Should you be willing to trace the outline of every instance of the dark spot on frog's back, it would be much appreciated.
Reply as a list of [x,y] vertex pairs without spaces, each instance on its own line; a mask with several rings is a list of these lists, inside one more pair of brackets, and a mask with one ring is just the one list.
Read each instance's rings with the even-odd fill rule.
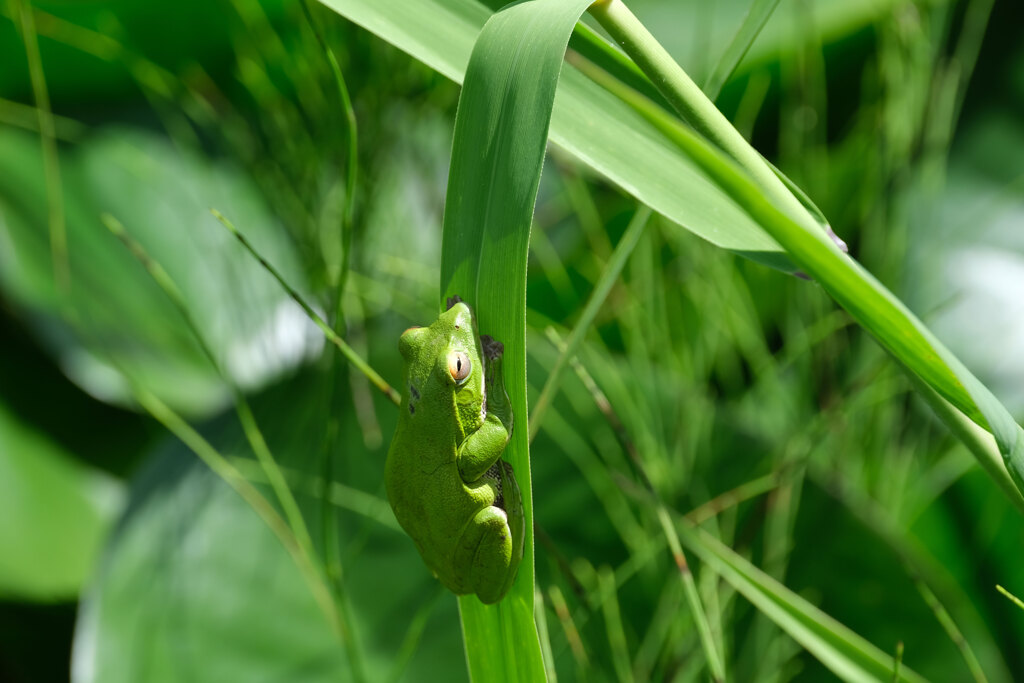
[[410,414],[415,414],[415,402],[420,399],[420,394],[414,385],[410,383],[409,386],[410,397],[409,404],[409,410]]

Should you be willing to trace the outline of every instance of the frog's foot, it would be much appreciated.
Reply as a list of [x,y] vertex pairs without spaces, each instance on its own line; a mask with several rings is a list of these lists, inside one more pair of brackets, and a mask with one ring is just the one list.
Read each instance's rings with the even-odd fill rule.
[[463,302],[463,299],[458,295],[454,295],[448,298],[446,302],[446,310],[449,310],[458,303]]
[[504,349],[503,344],[488,335],[481,335],[480,338],[482,350],[485,357],[489,360],[494,361],[498,360],[502,357]]
[[513,565],[513,542],[505,511],[492,505],[479,511],[464,531],[458,545],[454,565],[462,568],[466,581],[464,587],[467,593],[476,593],[483,604],[492,604],[499,601],[507,592],[516,569]]

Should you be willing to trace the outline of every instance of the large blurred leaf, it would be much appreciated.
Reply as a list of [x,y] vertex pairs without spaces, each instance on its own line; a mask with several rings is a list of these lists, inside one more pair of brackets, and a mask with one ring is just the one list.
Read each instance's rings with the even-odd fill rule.
[[102,539],[119,508],[123,493],[118,482],[111,477],[78,462],[41,434],[21,423],[0,404],[0,596],[36,600],[74,599],[83,583],[91,573]]
[[77,627],[74,664],[75,681],[208,681],[269,679],[320,681],[334,680],[345,667],[344,652],[307,589],[299,571],[274,536],[245,502],[179,446],[164,449],[137,484],[128,512],[105,558],[97,584],[86,596]]
[[269,215],[256,190],[236,168],[208,163],[193,153],[176,149],[163,138],[125,129],[100,135],[61,159],[71,268],[70,302],[64,300],[54,287],[46,226],[47,204],[38,140],[26,134],[0,128],[0,286],[33,317],[67,374],[85,389],[106,400],[124,402],[128,396],[122,381],[97,352],[115,352],[122,367],[172,406],[193,414],[202,414],[222,405],[226,395],[222,380],[201,353],[179,315],[147,273],[99,221],[100,213],[109,212],[162,264],[183,291],[195,319],[232,378],[245,387],[258,387],[320,348],[323,340],[295,305],[208,212],[214,206],[231,216],[263,253],[269,254],[293,284],[305,282],[300,261],[281,227]]
[[[77,683],[244,681],[347,681],[350,671],[343,648],[331,630],[292,559],[262,520],[243,500],[176,441],[156,451],[134,485],[127,511],[105,554],[97,579],[85,598],[76,631],[73,671]],[[428,627],[419,640],[408,642],[415,649],[402,680],[462,680],[465,676],[454,599],[446,593],[438,603],[439,588],[393,520],[387,525],[353,514],[341,515],[343,580],[353,606],[353,621],[360,640],[368,681],[387,680],[418,609]],[[326,421],[322,384],[302,377],[255,399],[254,410],[272,451],[293,473],[298,491],[310,491],[310,472],[316,466]],[[371,495],[379,493],[384,453],[362,451],[354,411],[345,410],[341,435],[347,484],[369,486]],[[236,423],[220,420],[204,432],[224,456],[252,457]],[[310,521],[319,519],[319,498],[299,498]],[[373,508],[391,512],[379,498]]]
[[[793,268],[776,243],[711,182],[659,130],[615,96],[595,84],[570,65],[563,66],[551,120],[550,139],[617,184],[649,206],[712,243],[772,266],[789,270]],[[455,81],[462,82],[473,43],[491,12],[473,0],[422,0],[412,4],[398,0],[321,0],[324,4],[390,42]]]

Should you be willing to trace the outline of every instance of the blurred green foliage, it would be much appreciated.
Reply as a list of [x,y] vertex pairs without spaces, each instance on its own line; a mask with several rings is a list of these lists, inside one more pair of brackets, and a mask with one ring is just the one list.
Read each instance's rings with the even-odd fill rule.
[[[0,679],[18,681],[60,680],[71,666],[71,603],[80,599],[73,644],[75,680],[335,680],[362,672],[368,680],[457,680],[466,676],[455,599],[439,589],[383,504],[383,458],[395,418],[391,405],[332,357],[274,284],[206,211],[222,210],[294,284],[329,314],[342,259],[351,266],[342,301],[344,338],[394,385],[400,371],[394,343],[402,329],[434,317],[441,218],[457,86],[332,13],[314,6],[314,19],[344,71],[359,122],[359,187],[351,253],[342,253],[339,225],[345,198],[345,118],[323,53],[298,5],[235,0],[219,3],[33,2],[47,84],[55,113],[72,274],[70,300],[60,297],[49,262],[46,185],[24,43],[4,3],[0,22],[0,554]],[[665,504],[682,513],[765,476],[764,494],[722,508],[704,528],[886,652],[903,642],[906,664],[933,680],[968,680],[967,664],[926,598],[937,597],[993,682],[1024,677],[1024,614],[994,589],[997,582],[1024,596],[1018,558],[1024,535],[1019,516],[916,398],[897,367],[813,285],[726,253],[654,219],[601,312],[580,356],[585,374],[569,373],[532,448],[538,583],[556,671],[565,680],[613,680],[619,675],[609,637],[624,638],[636,679],[704,680],[703,658],[655,516],[638,496],[632,445]],[[1019,43],[1020,10],[1011,2],[800,2],[782,3],[717,102],[740,130],[813,198],[856,257],[906,301],[1022,418],[1020,293],[1024,287],[1024,51]],[[280,544],[236,495],[132,403],[118,372],[128,373],[195,421],[215,446],[258,480],[223,387],[172,306],[99,221],[101,211],[115,215],[177,281],[223,365],[252,395],[258,421],[297,493],[322,551],[325,514],[338,514],[342,573],[362,662],[354,667],[329,630]],[[527,288],[531,401],[557,356],[546,329],[565,332],[574,322],[635,207],[623,194],[552,148],[541,183]],[[695,561],[697,580],[733,680],[824,680],[826,669]],[[700,83],[732,36],[748,3],[636,1],[634,9]],[[583,382],[590,375],[624,426],[617,431]],[[607,601],[607,567],[614,571],[617,611]],[[333,459],[332,482],[322,480],[324,455]]]

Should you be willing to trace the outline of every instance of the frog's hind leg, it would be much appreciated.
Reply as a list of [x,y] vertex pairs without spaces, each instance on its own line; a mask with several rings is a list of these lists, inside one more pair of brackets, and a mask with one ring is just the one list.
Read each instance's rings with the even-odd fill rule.
[[456,566],[467,567],[469,580],[468,592],[475,592],[484,604],[493,604],[502,598],[507,590],[507,578],[512,560],[512,540],[505,511],[494,506],[488,506],[478,512],[465,530],[456,552]]

